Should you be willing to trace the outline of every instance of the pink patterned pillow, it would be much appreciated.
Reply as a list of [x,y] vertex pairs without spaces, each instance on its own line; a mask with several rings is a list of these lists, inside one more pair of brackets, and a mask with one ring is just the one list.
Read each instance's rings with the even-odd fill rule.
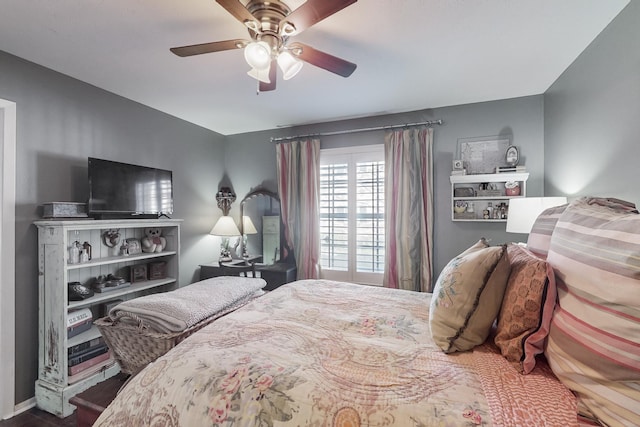
[[494,341],[500,349],[503,356],[515,365],[520,372],[527,374],[532,371],[535,366],[535,357],[544,351],[544,344],[547,336],[556,301],[556,290],[553,270],[547,262],[537,257],[525,248],[519,245],[512,244],[506,247],[511,268],[507,286],[498,318],[496,334]]

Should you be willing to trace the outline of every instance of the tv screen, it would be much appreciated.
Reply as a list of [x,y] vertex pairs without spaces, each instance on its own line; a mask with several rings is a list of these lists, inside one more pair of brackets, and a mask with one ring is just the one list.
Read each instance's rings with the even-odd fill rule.
[[89,201],[88,206],[89,214],[93,216],[113,216],[118,215],[125,216],[136,215],[157,216],[173,214],[173,198],[172,171],[89,157],[88,162],[89,192]]

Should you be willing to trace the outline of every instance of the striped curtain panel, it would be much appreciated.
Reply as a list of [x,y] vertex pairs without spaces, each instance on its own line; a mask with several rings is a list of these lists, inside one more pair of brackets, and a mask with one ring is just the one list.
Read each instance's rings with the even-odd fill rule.
[[414,128],[387,132],[385,136],[385,214],[387,247],[385,262],[384,282],[385,287],[425,292],[432,292],[433,210],[433,157],[432,152],[433,128]]
[[285,232],[285,237],[288,244],[293,250],[296,262],[298,279],[315,279],[319,277],[319,260],[320,246],[319,221],[320,142],[317,138],[312,140],[294,141],[276,144],[278,176],[278,187],[281,203],[281,211]]

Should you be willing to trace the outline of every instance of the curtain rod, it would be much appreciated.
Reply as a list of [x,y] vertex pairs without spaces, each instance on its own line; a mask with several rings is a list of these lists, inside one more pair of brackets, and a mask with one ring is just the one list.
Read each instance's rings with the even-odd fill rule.
[[422,126],[443,125],[443,120],[441,119],[436,120],[421,122],[396,125],[380,126],[367,128],[363,128],[339,131],[328,132],[324,132],[309,134],[292,136],[282,137],[271,137],[269,141],[274,142],[286,141],[300,138],[304,138],[318,136],[327,136],[365,132],[381,130],[385,130],[408,127]]

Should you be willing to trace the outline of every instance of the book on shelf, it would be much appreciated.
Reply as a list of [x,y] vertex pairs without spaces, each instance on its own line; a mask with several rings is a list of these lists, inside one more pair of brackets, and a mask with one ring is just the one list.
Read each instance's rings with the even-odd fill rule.
[[106,344],[90,349],[84,353],[77,355],[68,357],[68,366],[70,367],[78,365],[88,360],[105,353],[109,350]]
[[68,339],[80,334],[90,329],[93,323],[93,319],[89,319],[85,321],[74,326],[68,327],[67,330],[67,337]]
[[102,362],[109,359],[111,356],[111,352],[107,349],[104,353],[100,354],[73,366],[68,366],[68,375],[73,375],[77,374]]
[[68,347],[67,351],[69,357],[74,356],[80,355],[89,350],[100,345],[105,344],[104,337],[98,337],[87,341]]
[[466,175],[466,169],[461,169],[463,170],[452,170],[451,172],[451,176]]
[[88,308],[84,308],[79,310],[71,311],[67,314],[67,328],[80,324],[87,321],[88,319],[92,319],[93,317],[91,310]]
[[116,363],[115,359],[111,353],[112,352],[104,353],[108,355],[108,357],[106,360],[99,362],[91,367],[88,368],[73,375],[69,375],[67,379],[68,384],[73,384],[90,377],[97,373],[101,371],[109,368]]
[[526,168],[525,164],[520,166],[500,166],[496,167],[496,173],[517,173],[526,172]]

